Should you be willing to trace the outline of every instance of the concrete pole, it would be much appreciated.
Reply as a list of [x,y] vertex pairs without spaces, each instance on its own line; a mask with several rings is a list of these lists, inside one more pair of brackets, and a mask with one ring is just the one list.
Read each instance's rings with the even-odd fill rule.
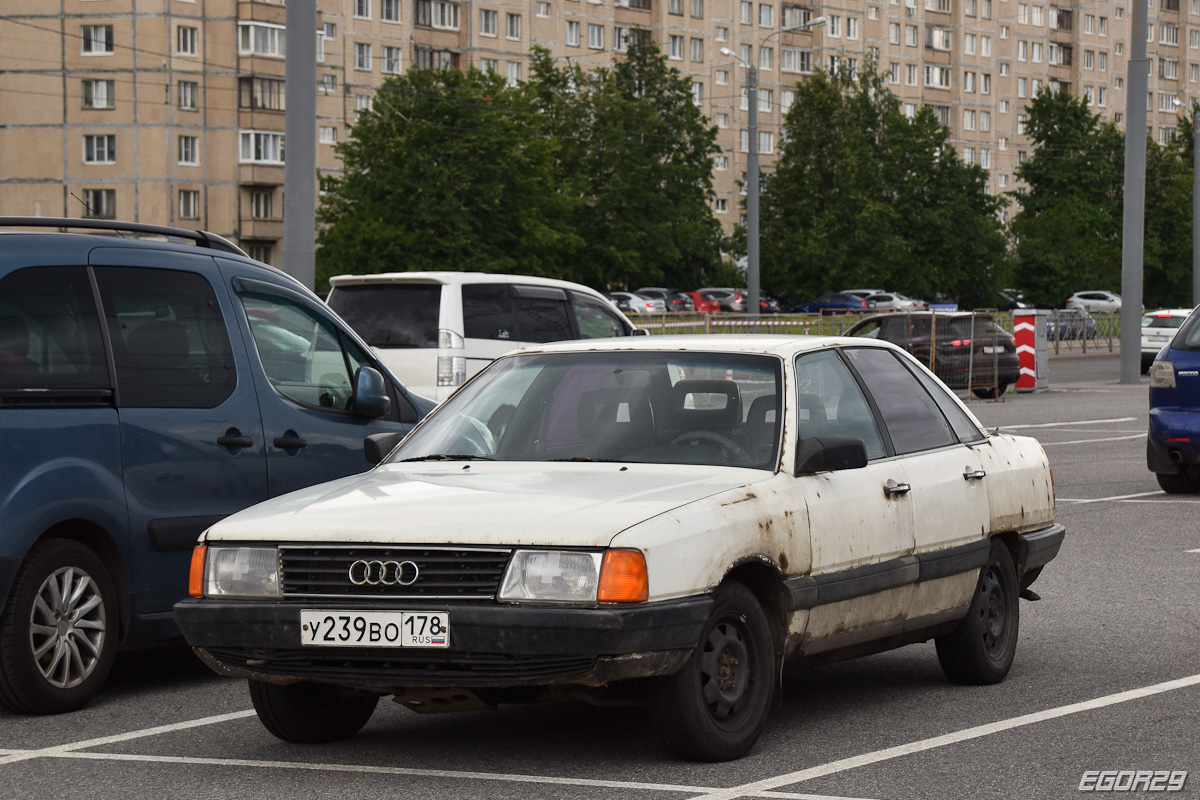
[[1146,174],[1146,110],[1148,86],[1148,64],[1146,56],[1147,8],[1143,0],[1135,0],[1129,5],[1132,11],[1131,50],[1128,68],[1124,188],[1122,274],[1122,306],[1120,314],[1120,382],[1124,384],[1140,384],[1140,325],[1143,291],[1145,180]]
[[760,292],[759,281],[760,277],[759,246],[759,162],[757,120],[757,96],[758,70],[754,65],[747,65],[748,76],[747,89],[749,104],[749,151],[747,163],[747,285],[748,289],[747,312],[753,315],[760,315]]
[[311,289],[315,284],[316,128],[316,0],[295,0],[286,6],[285,126],[284,215],[281,269]]

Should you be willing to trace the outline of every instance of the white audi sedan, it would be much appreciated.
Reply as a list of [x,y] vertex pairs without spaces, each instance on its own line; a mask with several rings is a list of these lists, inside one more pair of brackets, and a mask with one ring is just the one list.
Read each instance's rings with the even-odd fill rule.
[[383,695],[418,711],[481,708],[553,697],[640,699],[669,748],[686,759],[725,760],[746,754],[767,724],[782,659],[813,665],[930,640],[950,681],[993,684],[1007,675],[1018,643],[1018,597],[1037,598],[1028,587],[1058,551],[1065,531],[1055,523],[1052,481],[1045,452],[1034,439],[986,432],[962,403],[912,356],[887,342],[846,338],[715,335],[570,342],[525,349],[498,359],[449,398],[402,441],[374,436],[373,471],[279,497],[219,522],[202,535],[192,562],[191,598],[175,606],[176,620],[200,656],[219,673],[248,678],[252,701],[267,730],[287,741],[318,742],[350,737],[364,725]]

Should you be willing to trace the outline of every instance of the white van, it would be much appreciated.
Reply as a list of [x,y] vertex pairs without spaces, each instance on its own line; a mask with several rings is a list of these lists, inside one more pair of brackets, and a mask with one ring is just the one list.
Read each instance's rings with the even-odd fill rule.
[[450,395],[462,383],[500,355],[527,344],[632,335],[636,327],[602,294],[581,284],[532,276],[464,272],[406,272],[332,277],[328,303],[373,348],[383,362],[414,391],[440,401]]

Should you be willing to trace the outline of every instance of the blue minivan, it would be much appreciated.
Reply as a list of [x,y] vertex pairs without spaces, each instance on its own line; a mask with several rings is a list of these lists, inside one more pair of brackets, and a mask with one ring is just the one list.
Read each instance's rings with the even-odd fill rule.
[[100,691],[118,646],[177,637],[171,606],[187,595],[189,559],[197,535],[217,520],[267,498],[368,469],[363,440],[371,434],[409,431],[435,404],[401,385],[358,336],[312,292],[283,272],[249,258],[237,247],[215,234],[116,221],[0,217],[0,704],[17,713],[55,713],[79,708]]
[[1161,349],[1150,366],[1149,427],[1147,442],[1147,463],[1164,492],[1175,494],[1200,492],[1200,308],[1196,308],[1184,321],[1170,342]]

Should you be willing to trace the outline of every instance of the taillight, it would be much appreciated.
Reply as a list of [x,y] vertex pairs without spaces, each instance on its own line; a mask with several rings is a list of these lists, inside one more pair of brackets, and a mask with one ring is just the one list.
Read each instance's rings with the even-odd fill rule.
[[972,340],[968,339],[958,339],[950,341],[950,345],[954,347],[970,346]]

